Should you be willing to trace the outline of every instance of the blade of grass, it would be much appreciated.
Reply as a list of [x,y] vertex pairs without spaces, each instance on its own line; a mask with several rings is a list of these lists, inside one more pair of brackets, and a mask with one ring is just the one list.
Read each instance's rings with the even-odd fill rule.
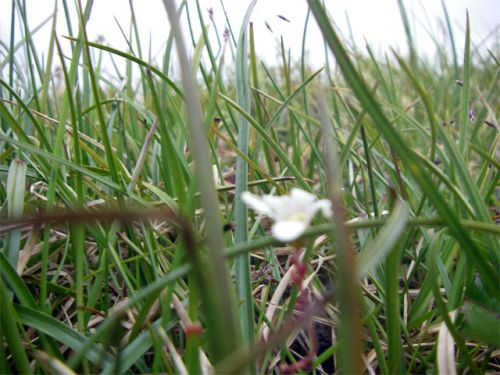
[[[129,61],[133,62],[141,66],[149,69],[158,76],[169,86],[181,97],[183,97],[182,91],[177,86],[170,78],[160,70],[154,66],[147,62],[140,59],[129,53],[121,51],[115,48],[86,40],[85,43],[87,46],[99,49],[122,57]],[[67,39],[73,41],[79,41],[79,38],[72,37],[68,36],[63,37]]]
[[28,287],[23,281],[21,277],[17,274],[16,270],[9,262],[7,258],[4,254],[0,252],[0,271],[2,278],[8,285],[13,293],[21,304],[36,309],[37,307],[35,300]]
[[417,65],[417,55],[410,23],[409,21],[407,12],[403,0],[397,0],[398,5],[405,32],[405,34],[409,51],[411,64],[414,69]]
[[[243,342],[248,345],[252,344],[255,336],[254,317],[250,263],[249,254],[243,254],[235,258],[236,288],[236,294],[238,299],[239,313],[239,319]],[[253,0],[248,7],[242,24],[238,41],[236,60],[236,81],[237,101],[243,110],[250,112],[250,101],[248,57],[248,26],[252,12],[258,0]],[[248,238],[248,222],[246,205],[241,201],[241,194],[248,189],[248,166],[245,158],[238,156],[236,160],[235,192],[234,205],[235,235],[235,243],[245,243]],[[248,122],[240,112],[238,119],[238,148],[244,156],[248,156],[249,127]],[[247,370],[252,373],[256,372],[255,365],[250,365]]]
[[[83,47],[85,59],[88,69],[89,77],[94,101],[96,104],[96,108],[99,126],[100,126],[100,133],[101,141],[104,146],[106,157],[109,167],[110,175],[113,182],[120,185],[120,180],[116,164],[115,155],[111,147],[111,142],[108,134],[103,110],[100,104],[100,92],[94,70],[89,47],[86,29],[86,22],[84,19],[84,15],[80,0],[78,2],[78,11],[80,22],[80,32],[83,43]],[[94,1],[89,1],[86,5],[92,4]],[[120,193],[117,198],[120,202]]]
[[21,340],[21,336],[18,329],[18,317],[15,311],[2,278],[0,278],[0,301],[2,308],[2,312],[0,315],[0,332],[3,337],[5,337],[8,348],[18,372],[22,374],[29,374],[33,373],[28,358],[25,348]]
[[357,274],[360,279],[366,276],[373,271],[375,267],[381,263],[385,258],[389,257],[395,245],[405,228],[409,218],[409,207],[401,202],[398,202],[393,211],[387,220],[386,223],[377,236],[370,244],[367,244],[361,253],[357,262],[358,269]]
[[[76,225],[72,227],[71,234],[72,245],[75,262],[75,278],[76,300],[77,306],[81,307],[85,305],[84,296],[84,287],[83,278],[84,272],[85,250],[84,244],[85,230],[81,225]],[[65,62],[60,44],[56,36],[53,37],[59,54],[61,65],[61,69],[63,73],[66,86],[66,96],[71,118],[71,122],[73,126],[73,135],[74,159],[77,166],[81,167],[82,161],[78,124],[77,112],[70,87],[70,79]],[[76,172],[76,183],[77,205],[78,210],[84,201],[84,195],[83,178],[81,172]],[[78,308],[77,312],[78,318],[78,328],[80,332],[84,332],[86,328],[85,315],[82,309]]]
[[[195,262],[199,288],[206,290],[202,295],[202,299],[205,306],[207,317],[207,332],[210,351],[215,363],[221,360],[228,355],[237,347],[240,340],[240,335],[234,311],[234,296],[229,281],[228,269],[225,261],[224,246],[221,223],[209,154],[207,131],[202,121],[200,104],[197,96],[194,79],[191,75],[191,65],[187,53],[179,23],[175,2],[163,0],[175,38],[182,75],[182,79],[186,101],[186,108],[191,138],[191,145],[194,150],[193,157],[195,163],[198,185],[201,192],[201,203],[206,218],[208,257],[205,261],[198,249],[192,249]],[[225,334],[225,340],[220,340],[221,331]]]
[[361,321],[360,311],[361,303],[361,295],[356,273],[357,267],[354,250],[351,240],[349,230],[344,221],[345,213],[341,190],[341,177],[338,164],[336,146],[332,126],[328,120],[329,116],[326,110],[326,102],[321,96],[318,103],[320,120],[323,126],[322,130],[325,141],[324,147],[328,192],[328,196],[332,203],[333,219],[331,226],[331,232],[337,245],[338,269],[337,275],[338,279],[336,289],[338,294],[339,312],[339,339],[342,343],[339,352],[339,368],[346,374],[357,374],[362,372],[362,363],[361,356],[362,352]]
[[220,96],[241,114],[243,115],[252,127],[254,127],[259,134],[268,144],[289,169],[291,174],[295,177],[298,183],[302,188],[306,190],[311,190],[304,179],[301,172],[297,168],[291,161],[286,154],[281,148],[277,142],[273,140],[266,130],[259,124],[255,120],[251,115],[242,108],[234,101],[230,98],[220,94]]
[[[27,168],[24,160],[14,159],[11,163],[7,179],[7,216],[9,220],[19,219],[22,216],[24,208],[24,200],[26,181],[26,172]],[[5,246],[3,251],[13,268],[16,268],[18,260],[21,243],[21,229],[16,229],[9,232],[5,242]]]
[[470,24],[468,10],[466,13],[466,29],[464,53],[462,85],[462,94],[460,110],[459,142],[459,149],[462,153],[464,159],[467,159],[468,151],[468,147],[466,147],[466,141],[468,132],[467,128],[469,118],[468,114],[469,110],[469,97],[470,75],[470,60],[471,56],[470,45]]
[[[51,147],[48,141],[43,127],[39,124],[38,120],[34,117],[32,112],[20,97],[11,86],[7,84],[4,80],[0,79],[0,84],[6,88],[9,92],[11,99],[15,99],[16,103],[23,108],[25,112],[28,116],[37,130],[37,133],[39,137],[41,142],[46,149],[50,151]],[[22,131],[23,134],[22,137],[25,138],[25,134],[21,129],[17,129],[18,137]]]
[[[89,339],[58,320],[38,310],[24,306],[16,305],[15,310],[21,323],[44,333],[78,352],[89,342]],[[87,359],[96,365],[100,366],[112,361],[112,356],[96,344],[91,344],[89,349],[86,354]]]
[[62,165],[66,166],[79,172],[98,181],[103,184],[119,191],[123,191],[123,187],[96,173],[90,170],[83,167],[78,166],[72,162],[59,156],[54,155],[44,151],[34,146],[17,141],[9,137],[0,134],[0,140],[4,140],[6,142],[22,149],[41,156],[46,159],[54,161]]
[[406,373],[403,357],[402,337],[400,307],[401,305],[399,287],[399,276],[401,267],[402,249],[402,244],[396,244],[392,250],[392,254],[385,259],[384,268],[384,285],[385,289],[384,302],[387,338],[387,354],[388,358],[387,363],[390,374]]
[[452,50],[453,62],[455,72],[455,76],[458,77],[459,75],[458,56],[456,48],[454,35],[448,11],[445,0],[441,0],[441,3],[446,23],[447,30],[448,32],[451,49]]
[[442,298],[438,282],[437,257],[440,255],[435,251],[430,251],[427,256],[427,261],[428,271],[431,278],[431,283],[432,291],[437,308],[438,311],[443,321],[447,326],[449,333],[452,337],[461,353],[462,353],[465,360],[473,373],[479,373],[479,370],[467,348],[464,340],[457,331],[455,325],[450,318],[448,309]]

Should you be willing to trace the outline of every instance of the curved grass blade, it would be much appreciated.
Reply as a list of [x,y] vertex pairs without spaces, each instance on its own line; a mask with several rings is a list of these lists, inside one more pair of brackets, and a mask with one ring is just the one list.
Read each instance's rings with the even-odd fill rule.
[[395,245],[405,229],[409,218],[409,207],[402,202],[398,202],[393,211],[377,236],[371,243],[366,246],[359,256],[357,264],[358,268],[357,273],[360,279],[366,276],[373,271],[375,267],[381,263],[385,258],[389,256]]
[[[89,339],[75,330],[56,319],[38,310],[25,306],[15,305],[15,310],[22,324],[32,327],[37,330],[44,333],[49,336],[73,349],[76,353],[84,348],[89,342]],[[86,353],[85,357],[91,362],[98,366],[106,365],[112,361],[112,356],[94,343],[90,343],[90,346]]]
[[[26,164],[23,160],[15,159],[11,163],[7,179],[7,216],[9,220],[20,218],[23,214],[26,176]],[[21,229],[16,229],[9,232],[5,244],[4,252],[9,262],[13,268],[17,267],[17,263],[21,244]]]
[[5,280],[12,291],[21,304],[27,306],[36,310],[37,306],[35,300],[27,286],[23,281],[16,271],[9,262],[5,255],[0,252],[0,273],[2,276],[3,280]]
[[3,280],[0,277],[0,303],[2,307],[2,311],[0,315],[0,333],[5,339],[14,363],[18,372],[22,374],[30,374],[33,372],[29,363],[27,354],[21,339],[18,328],[17,323],[18,320],[16,312],[14,309]]
[[[159,77],[164,81],[182,98],[184,97],[182,92],[176,84],[170,79],[160,70],[154,66],[140,59],[133,55],[119,50],[111,47],[93,42],[86,40],[85,44],[91,47],[99,49],[119,56],[124,58],[129,61],[135,62],[139,65],[148,69]],[[64,36],[64,38],[74,41],[79,41],[79,39],[74,37]]]
[[55,161],[60,164],[75,170],[109,187],[114,189],[119,192],[124,191],[123,187],[106,178],[83,167],[80,167],[68,160],[54,154],[49,153],[43,150],[32,145],[21,142],[9,137],[0,134],[0,140],[3,140],[10,144],[14,145],[24,150],[43,157],[44,159]]

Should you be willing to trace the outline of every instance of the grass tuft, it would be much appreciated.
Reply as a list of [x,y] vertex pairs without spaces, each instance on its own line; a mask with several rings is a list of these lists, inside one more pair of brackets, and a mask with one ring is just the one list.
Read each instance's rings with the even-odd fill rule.
[[[491,373],[500,371],[499,339],[500,284],[498,122],[499,94],[498,31],[489,34],[492,47],[486,52],[474,38],[474,24],[466,17],[463,37],[452,26],[445,1],[441,1],[444,20],[443,35],[431,35],[437,50],[431,58],[419,55],[411,17],[403,1],[398,2],[409,54],[392,50],[382,54],[341,37],[322,1],[308,0],[300,45],[287,47],[288,35],[276,38],[277,58],[271,65],[261,59],[257,25],[252,14],[256,1],[251,1],[240,25],[219,1],[224,24],[198,0],[164,1],[170,30],[158,57],[142,41],[138,2],[129,1],[130,30],[118,25],[126,47],[121,49],[102,40],[89,40],[87,25],[92,19],[94,2],[60,0],[49,18],[32,28],[26,2],[13,0],[9,39],[0,42],[0,338],[0,373],[258,373],[305,372],[330,373]],[[275,196],[298,188],[332,201],[333,219],[318,215],[295,242],[282,244],[272,236],[273,220],[247,209],[240,196],[244,191]],[[314,22],[318,25],[325,48],[325,63],[309,64],[306,51]],[[301,221],[300,215],[287,218],[288,208],[269,214],[281,223]],[[46,50],[36,42],[43,26],[51,27]],[[290,57],[297,47],[303,54],[297,62]],[[459,44],[464,45],[463,60],[458,57]]]

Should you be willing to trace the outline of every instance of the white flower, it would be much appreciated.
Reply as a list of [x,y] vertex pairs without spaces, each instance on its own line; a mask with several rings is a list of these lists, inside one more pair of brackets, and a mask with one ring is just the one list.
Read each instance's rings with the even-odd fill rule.
[[275,221],[271,229],[273,237],[282,242],[290,242],[295,240],[301,236],[303,232],[307,229],[315,214],[320,209],[325,217],[332,217],[331,202],[326,199],[318,200],[316,196],[301,189],[293,188],[289,195],[281,196],[270,196],[272,195],[257,196],[248,192],[243,192],[241,196],[242,201],[250,208],[261,214],[266,215]]

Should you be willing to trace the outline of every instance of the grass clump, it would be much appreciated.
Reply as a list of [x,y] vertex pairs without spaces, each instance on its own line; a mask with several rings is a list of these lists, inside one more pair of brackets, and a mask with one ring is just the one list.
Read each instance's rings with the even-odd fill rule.
[[[310,69],[305,57],[294,63],[281,42],[281,61],[272,67],[260,61],[251,20],[253,1],[237,31],[227,18],[223,36],[209,29],[199,2],[164,2],[171,28],[160,63],[145,56],[134,15],[127,51],[88,39],[85,26],[92,14],[92,1],[76,7],[77,20],[70,17],[71,3],[62,0],[68,36],[55,34],[60,18],[50,17],[53,30],[47,52],[38,50],[33,40],[36,30],[27,28],[25,3],[13,2],[12,33],[20,26],[22,41],[0,41],[0,274],[0,373],[20,372],[255,373],[279,372],[482,373],[498,371],[500,338],[498,191],[498,46],[486,51],[475,50],[468,19],[466,24],[463,59],[458,58],[450,22],[447,31],[453,46],[451,57],[441,45],[433,62],[417,56],[403,3],[399,3],[411,53],[408,58],[390,50],[384,58],[347,44],[337,33],[320,1],[310,1],[303,35],[313,20],[319,25],[328,58],[323,68]],[[272,236],[278,223],[291,231],[303,224],[295,240],[283,244]],[[312,218],[302,204],[314,195],[328,199],[319,201],[325,216]],[[241,196],[246,190],[265,197],[253,206],[277,222],[248,210]],[[286,195],[295,197],[287,207],[269,195]],[[178,21],[187,23],[190,35],[184,35]],[[194,35],[194,25],[201,26],[201,35]]]

